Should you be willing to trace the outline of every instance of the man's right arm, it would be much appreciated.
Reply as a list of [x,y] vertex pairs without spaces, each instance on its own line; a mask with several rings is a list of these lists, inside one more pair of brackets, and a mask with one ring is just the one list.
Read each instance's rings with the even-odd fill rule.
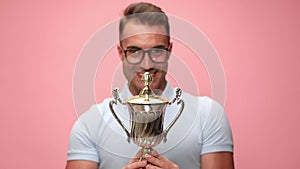
[[95,140],[95,135],[94,137],[93,133],[97,133],[97,130],[94,129],[97,124],[94,119],[98,120],[100,117],[96,116],[99,114],[98,111],[97,106],[92,106],[90,109],[81,116],[79,118],[75,123],[72,128],[70,135],[68,151],[67,156],[67,160],[65,169],[98,169],[99,167],[100,162],[99,155],[99,149],[98,145]]
[[98,163],[90,161],[84,160],[69,160],[71,161],[67,161],[66,168],[64,169],[98,169],[99,165]]

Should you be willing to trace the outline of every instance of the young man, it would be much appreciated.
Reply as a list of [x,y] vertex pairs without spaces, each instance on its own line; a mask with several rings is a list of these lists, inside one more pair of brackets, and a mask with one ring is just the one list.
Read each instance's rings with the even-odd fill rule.
[[[141,161],[138,159],[141,155],[140,148],[132,143],[127,143],[125,133],[113,117],[109,109],[109,99],[104,100],[103,103],[94,106],[80,117],[74,126],[71,133],[67,164],[66,169],[96,169],[100,168],[107,169],[117,168],[130,169],[148,168],[159,169],[176,169],[180,168],[191,169],[233,169],[233,145],[230,127],[223,109],[219,104],[207,97],[195,97],[183,92],[182,98],[186,104],[183,112],[180,118],[175,124],[168,134],[168,141],[157,146],[145,160]],[[159,7],[148,3],[135,3],[128,6],[124,12],[125,17],[121,19],[119,28],[120,38],[120,43],[118,48],[119,55],[123,63],[123,71],[128,82],[125,86],[120,96],[124,100],[134,95],[138,95],[140,91],[144,86],[140,78],[144,72],[148,72],[152,75],[153,81],[150,87],[156,93],[168,98],[173,98],[174,90],[166,80],[166,74],[168,67],[168,62],[172,48],[172,44],[170,41],[169,25],[168,18]],[[165,120],[168,121],[174,117],[171,115],[178,111],[178,107],[174,106],[166,111]],[[120,113],[124,120],[126,120],[125,114],[126,108],[119,106],[116,111]]]

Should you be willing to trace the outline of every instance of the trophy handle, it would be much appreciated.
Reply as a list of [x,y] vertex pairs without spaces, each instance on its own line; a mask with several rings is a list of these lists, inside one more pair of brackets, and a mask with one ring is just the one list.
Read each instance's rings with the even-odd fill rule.
[[124,105],[126,104],[123,102],[122,101],[120,98],[118,93],[119,89],[118,88],[114,88],[116,89],[113,89],[112,94],[114,98],[114,99],[109,102],[109,106],[110,110],[112,113],[114,117],[123,129],[125,132],[127,136],[127,140],[130,144],[130,134],[128,130],[124,125],[123,123],[119,118],[115,112],[113,108],[114,103],[116,106],[118,101],[119,102]]
[[166,129],[164,131],[164,140],[162,141],[166,142],[167,140],[167,134],[171,128],[175,123],[181,115],[183,111],[184,107],[184,102],[181,98],[182,90],[180,88],[176,88],[175,91],[176,96],[175,97],[170,103],[169,101],[169,105],[170,105],[176,102],[177,100],[177,105],[181,104],[181,106],[179,111],[176,116]]

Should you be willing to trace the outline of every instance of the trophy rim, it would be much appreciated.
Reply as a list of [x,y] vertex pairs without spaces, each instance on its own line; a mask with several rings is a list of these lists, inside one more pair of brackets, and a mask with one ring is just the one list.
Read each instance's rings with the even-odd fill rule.
[[159,96],[155,95],[152,96],[147,99],[143,97],[141,97],[138,95],[125,99],[125,103],[128,103],[134,105],[154,105],[167,104],[169,103],[169,99]]

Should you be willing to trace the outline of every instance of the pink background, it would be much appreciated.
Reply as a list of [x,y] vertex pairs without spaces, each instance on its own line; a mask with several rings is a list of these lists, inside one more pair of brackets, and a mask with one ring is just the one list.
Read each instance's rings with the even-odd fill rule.
[[[178,1],[157,0],[151,1],[161,6],[167,13],[178,16],[187,20],[203,31],[212,42],[217,50],[223,64],[227,84],[225,108],[232,126],[235,144],[235,158],[236,168],[247,169],[264,169],[268,168],[277,169],[292,169],[298,167],[300,145],[299,126],[300,114],[299,108],[300,82],[300,1],[294,0],[247,0],[239,1],[235,0],[215,1],[194,0]],[[113,0],[109,2],[95,1],[67,1],[1,0],[0,5],[0,74],[1,82],[0,95],[1,99],[0,130],[1,135],[0,146],[0,169],[25,168],[29,169],[64,168],[68,143],[69,132],[77,116],[74,109],[72,94],[72,81],[76,60],[84,44],[95,31],[119,17],[122,10],[130,1],[121,1]],[[107,96],[96,93],[99,99]],[[206,86],[207,92],[210,88]]]

